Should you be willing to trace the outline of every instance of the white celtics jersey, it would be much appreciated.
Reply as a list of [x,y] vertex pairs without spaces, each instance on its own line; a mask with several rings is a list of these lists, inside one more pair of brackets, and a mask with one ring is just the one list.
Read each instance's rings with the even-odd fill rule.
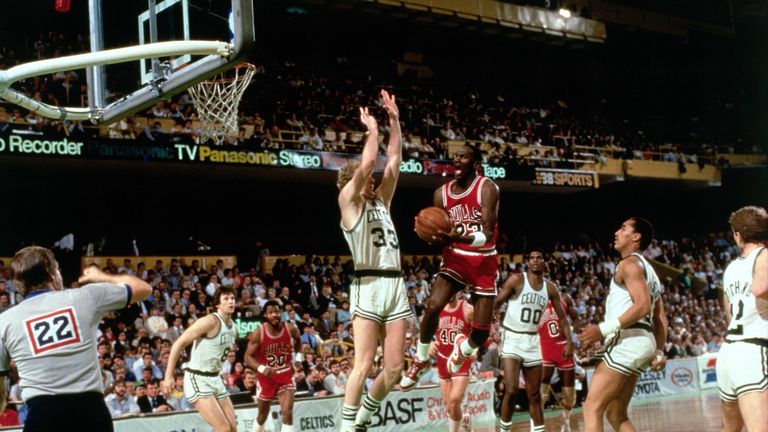
[[[621,315],[633,305],[631,297],[626,287],[617,283],[613,277],[611,280],[609,293],[606,300],[605,321],[618,319]],[[639,253],[633,253],[633,255],[639,258],[642,264],[651,302],[651,313],[643,317],[635,323],[650,329],[652,327],[652,315],[656,302],[660,298],[663,288],[651,264]]]
[[237,333],[234,322],[231,322],[229,328],[217,312],[213,314],[220,322],[220,328],[219,333],[215,336],[210,338],[204,337],[198,339],[194,342],[191,353],[191,359],[187,364],[185,368],[194,372],[213,373],[219,373],[226,358],[230,350],[234,345]]
[[752,282],[755,263],[757,256],[766,248],[758,247],[745,257],[740,257],[730,263],[725,270],[723,288],[730,304],[730,321],[726,338],[731,341],[757,338],[768,339],[768,301],[756,298],[752,293]]
[[353,258],[356,271],[367,270],[400,270],[400,263],[399,244],[396,232],[389,213],[384,203],[376,198],[376,200],[365,200],[362,212],[356,224],[349,230],[342,228]]
[[8,372],[10,360],[14,360],[18,369],[23,400],[28,400],[36,396],[98,392],[103,393],[103,386],[97,358],[96,342],[98,325],[105,313],[109,311],[125,308],[131,300],[132,291],[129,286],[104,283],[87,284],[80,289],[68,289],[61,291],[32,291],[24,301],[0,315],[0,372]]
[[547,280],[542,277],[542,284],[539,289],[535,289],[530,283],[527,277],[527,273],[523,271],[523,287],[520,293],[516,296],[509,299],[503,322],[503,327],[514,332],[537,334],[539,321],[549,301],[547,285]]

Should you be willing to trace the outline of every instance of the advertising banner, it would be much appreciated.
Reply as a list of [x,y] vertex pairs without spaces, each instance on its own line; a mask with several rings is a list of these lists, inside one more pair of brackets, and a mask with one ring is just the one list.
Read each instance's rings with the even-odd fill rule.
[[[397,432],[419,430],[423,432],[447,430],[448,419],[446,410],[443,405],[439,386],[421,387],[406,393],[397,391],[390,393],[372,418],[372,424],[368,431],[385,432]],[[343,401],[343,396],[297,399],[294,406],[293,421],[295,431],[334,432],[339,431]],[[196,411],[166,414],[156,414],[118,419],[114,421],[115,432],[164,432],[203,431],[211,429]],[[494,424],[495,416],[493,408],[494,388],[494,379],[473,382],[469,384],[462,409],[471,416],[473,424]],[[256,404],[236,407],[237,431],[251,431],[258,414]],[[279,405],[275,403],[271,406],[269,418],[265,424],[267,430],[279,431],[282,425]],[[7,431],[21,431],[21,428],[14,428]]]
[[[688,358],[684,359],[676,359],[668,361],[665,369],[661,371],[646,370],[638,379],[633,397],[640,398],[668,395],[690,392],[694,392],[699,390],[698,367],[696,358]],[[594,369],[587,370],[587,377],[588,383],[591,383]]]
[[717,353],[708,353],[697,357],[699,382],[700,389],[717,387],[717,378],[716,371]]

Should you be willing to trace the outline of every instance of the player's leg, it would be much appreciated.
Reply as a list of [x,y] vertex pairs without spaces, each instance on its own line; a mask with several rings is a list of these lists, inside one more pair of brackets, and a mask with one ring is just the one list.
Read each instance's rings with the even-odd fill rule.
[[390,390],[398,383],[403,367],[403,348],[405,341],[405,329],[408,322],[404,319],[399,319],[379,327],[378,341],[379,339],[383,347],[383,370],[375,379],[369,391],[364,397],[356,417],[355,425],[364,425],[368,422]]
[[446,404],[451,422],[450,423],[451,427],[455,427],[455,430],[451,428],[451,432],[458,432],[460,427],[462,426],[463,417],[462,408],[461,408],[467,386],[469,382],[469,376],[458,376],[451,378],[451,384]]
[[256,422],[254,423],[253,432],[264,432],[264,426],[267,420],[270,413],[270,409],[271,403],[269,400],[265,400],[257,397],[257,404],[258,412]]
[[636,387],[636,383],[639,377],[635,375],[628,375],[617,395],[609,403],[606,408],[606,418],[616,432],[634,432],[635,428],[628,416],[627,410],[630,400],[634,393]]
[[294,398],[295,390],[291,389],[286,389],[279,394],[279,403],[281,408],[282,424],[281,432],[294,432],[293,421]]
[[605,362],[601,362],[595,370],[590,388],[583,408],[584,424],[584,430],[590,431],[603,432],[603,417],[610,402],[617,397],[625,382],[630,376],[618,372],[608,367]]
[[359,409],[361,396],[365,381],[371,369],[378,342],[379,329],[381,324],[375,321],[355,315],[352,322],[355,337],[354,342],[354,363],[353,368],[348,377],[345,393],[341,427],[341,432],[354,431],[355,419]]
[[542,371],[541,365],[535,365],[537,366],[525,367],[523,369],[523,374],[525,378],[527,395],[529,400],[529,412],[534,425],[533,432],[544,431],[544,424],[543,413],[540,400],[540,388]]
[[478,347],[484,344],[489,337],[494,311],[494,303],[497,292],[496,282],[498,277],[498,269],[495,255],[482,257],[473,260],[469,263],[475,276],[471,280],[467,280],[467,284],[473,288],[476,297],[471,332],[468,338],[462,337],[457,337],[455,346],[448,363],[450,373],[456,373],[461,368],[461,364],[470,356],[474,354]]
[[[236,432],[236,425],[234,422],[234,411],[231,402],[228,398],[221,400],[226,402],[222,403],[213,396],[205,396],[198,399],[194,402],[194,406],[199,412],[202,418],[212,427],[214,432]],[[225,410],[226,403],[232,408],[232,418],[229,417]]]
[[744,423],[739,407],[739,403],[736,401],[731,401],[721,400],[722,426],[721,432],[739,432],[743,429]]
[[569,429],[570,416],[576,400],[575,391],[575,367],[571,367],[566,369],[559,369],[559,373],[562,386],[562,397],[561,401],[563,408],[563,417],[564,425]]
[[554,373],[555,368],[553,364],[549,363],[544,363],[542,366],[542,377],[541,381],[540,390],[541,405],[543,409],[548,401],[550,396],[551,386],[551,380]]
[[414,387],[418,381],[418,378],[428,370],[429,366],[429,352],[430,344],[439,324],[439,315],[452,296],[462,287],[457,282],[453,282],[441,274],[438,274],[431,288],[431,294],[427,301],[420,325],[419,341],[417,345],[417,357],[403,376],[400,382],[400,386],[403,391],[407,391]]
[[520,368],[521,361],[516,358],[502,357],[502,366],[504,374],[504,381],[505,389],[501,409],[501,414],[500,431],[505,432],[511,430],[512,423],[511,419],[514,412],[514,406],[518,389]]
[[451,395],[451,391],[453,384],[451,379],[441,379],[440,383],[441,395],[444,407],[445,407],[448,414],[449,432],[458,432],[460,423],[454,419],[454,415],[452,411],[452,407],[450,405]]
[[738,405],[739,409],[742,414],[741,416],[748,432],[768,432],[768,390],[764,390],[759,392],[752,392],[741,395],[738,399]]

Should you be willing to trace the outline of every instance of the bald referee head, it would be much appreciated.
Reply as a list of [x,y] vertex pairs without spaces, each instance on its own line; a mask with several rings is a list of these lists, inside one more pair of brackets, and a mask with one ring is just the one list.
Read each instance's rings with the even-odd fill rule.
[[[11,360],[16,362],[22,388],[22,397],[29,408],[24,430],[44,431],[65,429],[113,431],[111,417],[104,402],[103,387],[98,364],[96,342],[97,326],[105,313],[124,308],[130,303],[146,299],[151,293],[151,286],[135,276],[106,274],[93,265],[85,269],[79,280],[82,287],[78,289],[64,289],[58,263],[50,249],[33,246],[18,250],[11,264],[16,286],[25,298],[23,302],[0,315],[0,408],[4,407],[6,400],[4,380],[8,374]],[[72,412],[88,412],[89,416],[73,416]]]

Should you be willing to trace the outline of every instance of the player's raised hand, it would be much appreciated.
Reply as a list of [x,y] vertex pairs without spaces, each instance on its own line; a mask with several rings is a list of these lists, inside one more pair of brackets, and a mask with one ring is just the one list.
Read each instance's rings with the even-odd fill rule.
[[95,265],[90,265],[84,269],[82,275],[78,278],[78,283],[83,284],[92,283],[103,282],[108,275],[102,271]]
[[390,95],[386,90],[382,89],[381,92],[381,96],[384,108],[385,108],[390,118],[397,119],[399,118],[399,110],[396,104],[395,99],[395,95]]
[[377,122],[374,116],[370,114],[367,107],[360,107],[360,118],[361,122],[365,125],[369,132],[377,130],[378,126]]

